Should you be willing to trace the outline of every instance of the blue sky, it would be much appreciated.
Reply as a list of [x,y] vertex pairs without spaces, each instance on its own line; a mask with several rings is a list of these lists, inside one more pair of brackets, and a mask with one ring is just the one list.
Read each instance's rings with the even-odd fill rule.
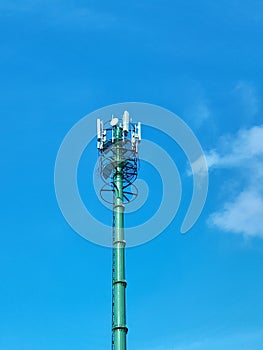
[[[0,0],[1,88],[1,185],[0,308],[0,347],[4,350],[101,349],[110,348],[111,334],[111,251],[84,240],[67,225],[57,205],[53,183],[54,164],[60,143],[70,128],[85,115],[103,106],[124,101],[138,101],[156,104],[171,110],[185,120],[195,133],[207,155],[210,174],[210,184],[206,206],[197,223],[186,236],[179,235],[179,230],[192,192],[191,177],[187,176],[187,164],[181,153],[178,163],[184,186],[184,197],[176,218],[160,236],[147,244],[127,250],[128,343],[129,349],[148,350],[190,350],[223,349],[257,350],[263,347],[263,282],[262,278],[263,256],[263,212],[262,161],[263,151],[262,90],[262,54],[263,6],[261,1],[136,1],[132,3],[116,1],[6,1]],[[177,148],[166,141],[172,156],[177,162]],[[145,130],[147,137],[155,137],[154,130]],[[162,135],[159,142],[166,143]]]

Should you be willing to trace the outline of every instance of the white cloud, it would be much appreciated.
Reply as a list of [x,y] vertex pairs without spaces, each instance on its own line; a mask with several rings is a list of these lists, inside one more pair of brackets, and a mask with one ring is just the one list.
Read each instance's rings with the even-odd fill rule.
[[[206,153],[205,156],[207,167],[211,170],[219,168],[246,168],[253,169],[253,174],[254,178],[263,175],[263,125],[260,126],[255,126],[250,129],[243,129],[233,136],[226,136],[222,137],[218,149],[213,149]],[[187,169],[187,174],[191,176],[192,172],[201,176],[206,174],[206,168],[204,168],[204,160],[202,156],[190,165],[192,169]]]
[[251,167],[251,163],[258,162],[263,155],[263,125],[259,126],[255,126],[250,129],[241,130],[234,136],[226,136],[221,139],[221,144],[218,149],[210,150],[206,155],[208,167],[211,169],[216,168],[224,168],[241,167],[245,166],[247,161]]
[[[200,156],[196,161],[191,164],[191,169],[187,169],[187,175],[190,176],[193,174],[195,174],[201,176],[207,176],[207,168],[210,169],[211,169],[212,166],[217,163],[219,159],[219,155],[218,155],[213,151],[209,152],[211,153],[204,155],[206,156]],[[206,167],[205,168],[205,163],[208,166]]]
[[237,233],[241,233],[248,236],[256,236],[263,237],[263,198],[262,194],[258,193],[253,190],[246,190],[242,192],[232,201],[225,203],[224,208],[220,211],[212,214],[209,219],[209,223],[226,231]]
[[[263,156],[263,125],[259,126],[255,126],[250,129],[241,130],[234,136],[226,136],[221,138],[221,143],[218,149],[213,149],[205,154],[207,166],[210,170],[218,168],[227,168],[242,167],[257,168],[257,172],[263,168],[258,165],[262,165],[261,157]],[[201,157],[191,164],[192,171],[201,175],[204,173],[203,164],[203,158]],[[190,175],[191,171],[188,171],[188,175]]]
[[[239,171],[240,176],[234,179],[239,182],[243,189],[232,198],[227,198],[221,209],[211,215],[208,220],[208,223],[225,231],[243,234],[247,236],[256,236],[263,237],[263,184],[262,180],[263,176],[263,125],[259,126],[255,126],[249,129],[241,130],[234,136],[226,136],[222,138],[218,148],[210,151],[206,155],[207,159],[207,163],[210,170],[219,168],[224,169],[229,169],[234,168]],[[195,170],[200,172],[203,170],[198,167],[198,159],[193,166]]]

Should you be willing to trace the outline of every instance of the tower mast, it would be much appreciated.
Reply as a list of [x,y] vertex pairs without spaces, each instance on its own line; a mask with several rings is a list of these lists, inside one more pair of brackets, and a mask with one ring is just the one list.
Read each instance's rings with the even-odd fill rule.
[[115,152],[115,163],[116,165],[113,177],[114,196],[113,215],[113,250],[112,273],[112,345],[114,350],[126,350],[126,335],[128,331],[126,323],[126,287],[127,283],[125,279],[125,249],[126,243],[124,239],[124,215],[123,192],[123,170],[122,147],[122,131],[119,126],[115,126],[115,136],[116,143],[114,144]]
[[127,346],[126,337],[128,330],[126,322],[126,289],[127,283],[125,277],[125,249],[126,243],[124,233],[124,217],[125,203],[128,203],[137,197],[137,189],[133,184],[137,177],[138,169],[138,161],[137,157],[138,149],[138,144],[141,139],[141,124],[134,125],[130,120],[129,113],[125,110],[120,123],[118,118],[112,117],[110,123],[104,124],[99,118],[97,121],[97,131],[98,147],[100,155],[100,167],[102,179],[105,183],[100,192],[103,199],[108,202],[104,195],[112,191],[113,195],[113,223],[112,242],[113,246],[112,251],[112,350],[126,350]]

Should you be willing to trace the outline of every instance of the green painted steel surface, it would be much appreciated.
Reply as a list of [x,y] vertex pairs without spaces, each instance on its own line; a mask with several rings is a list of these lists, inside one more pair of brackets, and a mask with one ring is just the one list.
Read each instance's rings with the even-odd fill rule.
[[114,182],[114,196],[113,219],[113,270],[112,291],[113,295],[112,314],[112,346],[113,350],[126,350],[126,336],[128,329],[126,323],[126,294],[125,265],[125,250],[124,229],[124,216],[123,193],[123,181],[122,148],[121,141],[122,143],[122,131],[119,126],[114,127],[115,137],[115,159],[116,165],[113,182]]

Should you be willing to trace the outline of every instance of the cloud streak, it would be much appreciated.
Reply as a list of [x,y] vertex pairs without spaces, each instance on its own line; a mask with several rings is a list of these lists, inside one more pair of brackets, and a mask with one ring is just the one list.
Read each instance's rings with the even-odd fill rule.
[[212,225],[229,232],[237,233],[241,233],[247,236],[257,236],[263,238],[263,200],[262,193],[259,193],[254,190],[247,189],[242,192],[235,198],[231,201],[225,203],[223,209],[211,215],[208,222]]
[[[239,176],[235,177],[235,181],[242,187],[241,191],[231,198],[227,198],[225,202],[219,210],[211,214],[208,220],[209,225],[220,229],[224,231],[242,234],[246,236],[257,236],[263,238],[263,185],[262,181],[263,175],[263,125],[245,129],[239,130],[237,134],[233,136],[229,135],[222,137],[218,148],[209,151],[206,155],[207,164],[211,172],[217,169],[222,169],[229,170],[234,169],[238,172]],[[203,170],[201,166],[201,162],[199,158],[192,166],[193,171],[202,175]]]

